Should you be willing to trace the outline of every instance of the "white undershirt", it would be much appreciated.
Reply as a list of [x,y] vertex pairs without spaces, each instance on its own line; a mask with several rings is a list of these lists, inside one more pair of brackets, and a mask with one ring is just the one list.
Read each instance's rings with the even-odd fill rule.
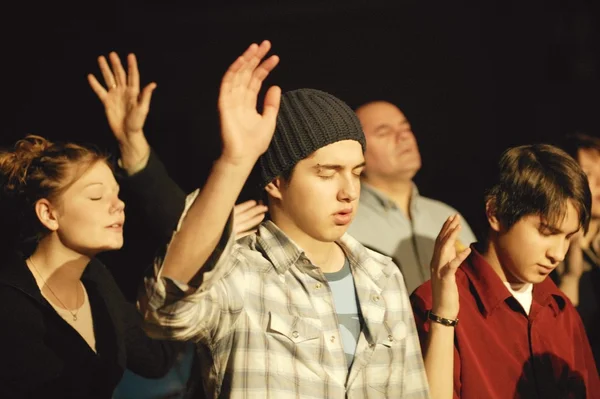
[[514,298],[520,303],[527,315],[529,315],[530,310],[532,302],[532,294],[533,284],[526,284],[517,290],[513,289],[509,282],[504,282],[505,285]]

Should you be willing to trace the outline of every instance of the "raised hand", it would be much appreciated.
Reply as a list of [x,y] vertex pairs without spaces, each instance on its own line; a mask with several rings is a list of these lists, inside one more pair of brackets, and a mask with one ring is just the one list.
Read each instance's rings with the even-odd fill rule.
[[458,215],[453,215],[446,220],[439,233],[436,239],[433,257],[431,263],[432,305],[432,312],[441,317],[451,319],[456,319],[459,311],[459,298],[455,275],[457,269],[470,253],[470,248],[467,248],[457,254],[456,247],[457,238],[461,227]]
[[235,206],[234,211],[233,228],[236,235],[236,239],[238,239],[255,232],[258,225],[264,218],[268,207],[259,203],[254,200],[248,200]]
[[152,93],[156,87],[156,83],[148,83],[140,93],[140,77],[136,58],[134,54],[127,55],[128,72],[126,73],[116,52],[111,52],[109,56],[111,67],[104,56],[98,57],[98,64],[104,80],[105,86],[100,83],[93,74],[88,74],[88,82],[104,106],[109,125],[121,149],[123,162],[126,167],[144,157],[149,153],[149,147],[143,132],[143,128],[149,109]]
[[253,44],[229,67],[222,80],[219,97],[218,106],[220,114],[221,130],[223,145],[222,159],[234,164],[254,164],[260,155],[266,151],[273,135],[281,97],[281,89],[275,85],[269,88],[265,96],[262,114],[257,111],[257,99],[264,80],[278,63],[279,59],[275,54],[262,61],[271,47],[270,41],[264,41],[259,45]]

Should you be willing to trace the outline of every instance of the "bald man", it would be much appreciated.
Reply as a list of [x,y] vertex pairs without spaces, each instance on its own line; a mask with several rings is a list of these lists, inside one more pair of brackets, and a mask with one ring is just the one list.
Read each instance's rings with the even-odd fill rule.
[[[421,167],[421,158],[416,140],[408,120],[399,108],[389,102],[377,101],[362,105],[356,111],[362,125],[367,141],[365,156],[366,166],[362,179],[360,203],[356,216],[348,231],[354,237],[364,245],[393,258],[402,270],[408,291],[411,292],[430,278],[429,263],[432,257],[435,239],[446,219],[458,211],[443,202],[421,196],[412,179]],[[467,246],[476,240],[472,230],[463,218],[459,247]]]

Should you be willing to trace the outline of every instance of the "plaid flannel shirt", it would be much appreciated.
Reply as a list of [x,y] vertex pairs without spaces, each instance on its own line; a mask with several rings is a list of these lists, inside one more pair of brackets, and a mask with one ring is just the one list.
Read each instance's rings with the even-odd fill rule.
[[[161,276],[162,256],[157,257],[153,275],[145,280],[145,297],[140,302],[148,334],[157,338],[195,341],[203,364],[201,371],[206,391],[210,397],[245,398],[395,398],[416,399],[429,398],[428,386],[418,337],[407,291],[399,269],[389,258],[369,250],[346,234],[338,242],[348,258],[353,275],[362,318],[362,327],[352,365],[348,368],[331,291],[322,271],[310,262],[301,249],[270,221],[261,224],[257,233],[236,242],[231,230],[231,218],[220,243],[204,268],[208,268],[199,287],[190,293],[190,286]],[[179,228],[198,192],[188,195]]]

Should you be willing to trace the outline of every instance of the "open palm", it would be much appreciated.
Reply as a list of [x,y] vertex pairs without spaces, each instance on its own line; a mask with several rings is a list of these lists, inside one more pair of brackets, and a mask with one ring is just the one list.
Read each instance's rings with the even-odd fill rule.
[[257,109],[257,99],[264,80],[278,63],[280,59],[274,55],[263,61],[262,60],[270,49],[271,45],[269,41],[264,41],[259,45],[253,44],[229,67],[222,80],[218,104],[219,108],[223,146],[223,157],[232,162],[255,162],[258,157],[266,151],[274,133],[281,96],[281,91],[277,86],[270,87],[265,96],[262,115]]
[[109,125],[115,137],[119,143],[131,141],[137,135],[143,136],[143,128],[149,109],[152,93],[156,86],[155,82],[148,84],[140,94],[140,78],[135,54],[129,54],[127,58],[128,66],[128,74],[124,69],[118,56],[114,51],[109,54],[112,70],[104,56],[98,57],[98,63],[105,82],[106,88],[90,73],[87,77],[90,85],[104,106]]
[[459,310],[459,297],[455,274],[457,269],[470,253],[470,248],[467,248],[457,254],[456,247],[456,243],[460,227],[459,219],[458,215],[453,215],[446,220],[439,233],[436,239],[431,265],[432,302],[433,302],[432,311],[439,316],[446,318],[453,319],[457,317]]

